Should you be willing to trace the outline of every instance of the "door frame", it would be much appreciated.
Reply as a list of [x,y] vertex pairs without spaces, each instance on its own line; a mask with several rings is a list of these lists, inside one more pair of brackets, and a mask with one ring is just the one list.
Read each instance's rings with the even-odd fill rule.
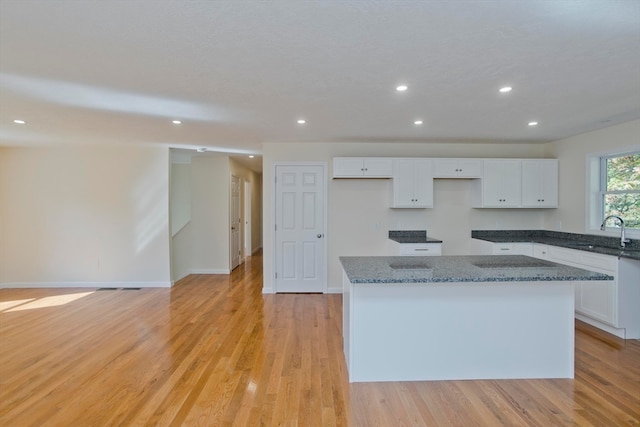
[[252,206],[251,201],[253,188],[252,190],[252,182],[243,178],[243,188],[244,192],[243,196],[244,200],[244,215],[243,231],[244,257],[251,256],[253,255],[252,238]]
[[328,162],[301,161],[278,161],[272,163],[272,183],[270,199],[271,199],[271,214],[272,222],[270,226],[273,233],[272,244],[272,274],[273,292],[278,293],[277,282],[275,276],[278,261],[276,232],[275,227],[277,198],[277,186],[276,179],[278,166],[320,166],[323,168],[324,180],[324,186],[323,203],[324,207],[323,216],[324,240],[325,238],[324,253],[324,258],[325,262],[323,267],[325,280],[323,287],[323,294],[328,293],[328,241],[329,237],[328,228],[328,185],[329,181],[328,176]]
[[[241,176],[232,172],[230,175],[229,188],[229,272],[233,271],[236,267],[240,266],[244,261],[244,257],[242,255],[243,242],[242,241],[242,228],[243,224],[242,217],[242,198],[243,180]],[[237,238],[238,249],[240,252],[238,255],[238,265],[234,267],[233,262],[233,257],[234,239],[233,232],[231,228],[233,224],[233,212],[234,208],[233,203],[233,179],[236,178],[238,182],[238,214],[240,217],[237,233],[238,237]]]

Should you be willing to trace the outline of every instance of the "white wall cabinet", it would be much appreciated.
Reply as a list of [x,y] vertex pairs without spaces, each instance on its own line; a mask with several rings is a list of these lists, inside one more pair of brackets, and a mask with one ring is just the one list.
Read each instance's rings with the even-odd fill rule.
[[368,158],[356,157],[335,157],[333,160],[333,178],[392,178],[393,174],[393,159],[384,157],[372,157]]
[[528,159],[522,161],[522,206],[527,208],[531,207],[536,208],[553,208],[558,207],[558,163],[557,159]]
[[491,159],[489,160],[484,160],[483,173],[483,178],[477,182],[473,197],[473,207],[486,208],[517,208],[521,206],[521,176],[522,162],[518,159]]
[[433,161],[433,166],[434,170],[433,177],[436,178],[482,178],[482,159],[450,158],[435,158]]
[[431,159],[413,158],[397,158],[393,160],[393,181],[392,208],[429,208],[433,207],[433,188],[432,163]]

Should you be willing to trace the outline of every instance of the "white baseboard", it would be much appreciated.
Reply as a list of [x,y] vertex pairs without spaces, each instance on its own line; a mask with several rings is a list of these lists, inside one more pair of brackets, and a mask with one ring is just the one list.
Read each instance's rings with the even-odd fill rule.
[[153,288],[157,287],[168,288],[172,286],[171,281],[163,281],[159,282],[12,282],[0,283],[0,288],[18,288],[22,289],[33,288]]
[[628,339],[632,337],[626,338],[626,330],[617,328],[611,326],[577,313],[576,312],[575,318],[593,326],[611,334],[623,339]]
[[265,294],[275,294],[275,289],[270,287],[267,288],[263,287],[262,293]]
[[263,248],[261,247],[263,246],[260,246],[256,248],[252,251],[252,255],[254,255]]
[[230,270],[228,269],[194,269],[188,274],[226,274],[226,275],[230,274]]
[[343,288],[341,287],[337,288],[333,287],[331,287],[327,289],[326,293],[329,294],[342,294],[343,292]]

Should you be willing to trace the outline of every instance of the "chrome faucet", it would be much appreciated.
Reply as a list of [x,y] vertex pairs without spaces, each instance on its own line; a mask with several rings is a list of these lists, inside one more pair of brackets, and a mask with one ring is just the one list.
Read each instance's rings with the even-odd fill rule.
[[630,240],[625,238],[625,228],[624,221],[621,217],[614,215],[610,215],[606,217],[605,218],[602,223],[600,229],[605,232],[605,226],[607,221],[611,218],[617,219],[621,228],[621,232],[620,243],[621,247],[623,248],[627,245],[625,244],[630,242]]

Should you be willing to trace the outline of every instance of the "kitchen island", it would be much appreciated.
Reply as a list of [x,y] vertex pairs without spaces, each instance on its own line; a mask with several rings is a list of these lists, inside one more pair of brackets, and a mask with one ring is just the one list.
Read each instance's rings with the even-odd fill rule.
[[507,256],[378,257],[340,257],[343,268],[343,326],[344,348],[350,382],[476,379],[538,378],[574,378],[574,280],[608,281],[611,276],[523,256]]

